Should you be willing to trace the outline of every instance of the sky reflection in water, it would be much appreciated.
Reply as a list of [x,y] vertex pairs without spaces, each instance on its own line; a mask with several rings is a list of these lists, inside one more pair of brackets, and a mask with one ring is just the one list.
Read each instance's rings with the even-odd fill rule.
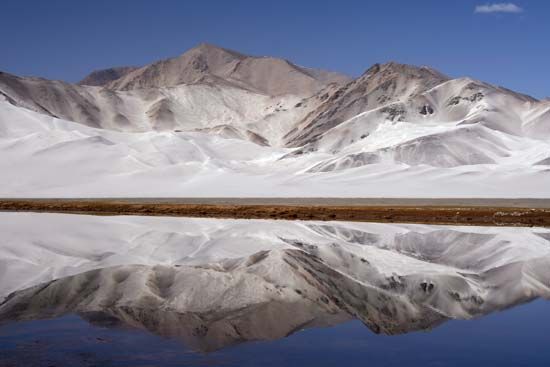
[[247,343],[206,354],[192,352],[178,340],[159,337],[141,330],[126,328],[108,328],[93,326],[74,314],[51,320],[41,320],[8,324],[0,328],[0,366],[26,365],[33,366],[51,365],[100,366],[180,366],[190,365],[231,366],[302,366],[306,365],[325,366],[343,365],[406,366],[546,366],[550,365],[550,323],[548,319],[548,301],[539,300],[506,311],[469,321],[451,321],[430,331],[393,336],[375,335],[359,321],[347,322],[333,327],[308,329],[279,340]]

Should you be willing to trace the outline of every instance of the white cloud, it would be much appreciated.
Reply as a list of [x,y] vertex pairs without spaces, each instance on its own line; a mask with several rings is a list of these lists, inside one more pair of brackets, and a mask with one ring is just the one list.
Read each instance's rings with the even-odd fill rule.
[[490,4],[482,5],[477,5],[474,12],[479,14],[500,13],[521,13],[525,10],[515,4],[511,3],[494,3]]

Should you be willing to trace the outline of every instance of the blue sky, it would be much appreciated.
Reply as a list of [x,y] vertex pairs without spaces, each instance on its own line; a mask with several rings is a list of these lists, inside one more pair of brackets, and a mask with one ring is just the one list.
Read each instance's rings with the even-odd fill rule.
[[453,77],[469,76],[539,97],[550,96],[550,0],[517,0],[505,3],[467,0],[416,0],[264,1],[234,0],[230,1],[122,0],[2,0],[0,7],[0,70],[22,75],[32,75],[75,82],[94,69],[120,65],[142,65],[159,59],[178,55],[201,42],[207,42],[255,55],[268,55],[287,58],[300,65],[325,68],[358,76],[373,63],[390,61],[431,66]]

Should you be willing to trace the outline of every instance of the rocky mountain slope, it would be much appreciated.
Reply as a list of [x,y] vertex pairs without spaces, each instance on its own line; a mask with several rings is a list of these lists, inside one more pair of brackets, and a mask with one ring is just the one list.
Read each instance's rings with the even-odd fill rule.
[[300,67],[286,60],[269,57],[257,57],[249,56],[230,50],[207,44],[201,44],[178,57],[159,61],[141,68],[125,75],[107,85],[109,89],[120,90],[131,90],[149,88],[169,87],[184,84],[207,83],[239,87],[254,92],[270,95],[282,95],[286,94],[309,95],[323,88],[327,84],[348,82],[349,78],[341,74]]
[[287,135],[289,145],[300,146],[318,137],[327,131],[347,120],[363,112],[376,109],[383,106],[388,106],[385,111],[390,119],[400,119],[405,111],[399,102],[413,98],[425,91],[449,79],[436,71],[425,67],[419,68],[412,66],[393,63],[382,65],[377,64],[368,69],[362,76],[347,85],[325,92],[314,97],[321,101],[313,112],[296,127],[295,131],[290,131]]
[[[125,195],[190,196],[305,196],[389,196],[511,196],[548,197],[550,150],[550,103],[469,78],[453,79],[431,68],[391,63],[374,65],[358,78],[350,81],[343,75],[299,67],[287,61],[266,57],[252,57],[204,43],[177,57],[135,69],[114,69],[93,74],[87,79],[102,86],[75,85],[63,82],[0,73],[0,146],[4,148],[0,165],[6,177],[2,195],[20,195],[35,190],[38,195],[110,195],[121,196],[112,188],[131,187]],[[57,174],[57,163],[67,151],[71,152],[80,178]],[[37,165],[52,173],[48,181],[35,175]],[[221,178],[230,184],[221,188],[215,183]],[[406,190],[400,183],[405,176],[410,180]],[[71,181],[72,189],[63,188],[63,180]],[[111,163],[109,168],[99,161],[99,156]]]
[[0,100],[50,116],[80,123],[93,127],[132,132],[154,130],[158,131],[175,130],[209,132],[232,138],[239,138],[263,144],[281,145],[282,137],[294,122],[309,111],[294,108],[300,101],[328,85],[340,85],[350,80],[342,74],[299,67],[285,60],[266,57],[253,57],[205,44],[188,51],[179,57],[161,61],[139,68],[124,67],[93,72],[77,85],[38,78],[20,77],[6,73],[0,73]]

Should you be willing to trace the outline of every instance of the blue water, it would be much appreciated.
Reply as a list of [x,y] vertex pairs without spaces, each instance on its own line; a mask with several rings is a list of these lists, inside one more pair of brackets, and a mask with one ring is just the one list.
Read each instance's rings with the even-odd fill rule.
[[375,335],[359,322],[353,321],[329,328],[308,329],[276,341],[246,343],[208,354],[196,353],[186,348],[179,340],[167,339],[140,330],[119,328],[104,328],[91,325],[74,314],[56,319],[13,323],[0,327],[0,367],[15,366],[318,366],[463,366],[550,366],[550,303],[540,300],[476,320],[448,322],[433,330],[396,336]]

